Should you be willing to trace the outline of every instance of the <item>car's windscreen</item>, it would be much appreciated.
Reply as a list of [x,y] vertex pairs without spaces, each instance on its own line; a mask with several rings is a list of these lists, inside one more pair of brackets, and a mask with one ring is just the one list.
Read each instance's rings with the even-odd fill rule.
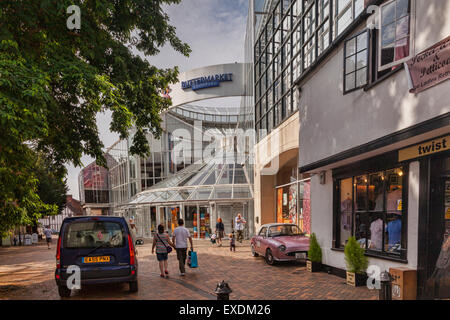
[[85,248],[108,247],[123,247],[125,244],[126,236],[122,228],[121,224],[115,222],[97,221],[82,221],[70,223],[67,227],[64,233],[63,244],[63,248]]
[[294,225],[276,225],[278,226],[273,226],[269,228],[269,237],[284,236],[289,236],[302,235],[302,232],[298,226]]

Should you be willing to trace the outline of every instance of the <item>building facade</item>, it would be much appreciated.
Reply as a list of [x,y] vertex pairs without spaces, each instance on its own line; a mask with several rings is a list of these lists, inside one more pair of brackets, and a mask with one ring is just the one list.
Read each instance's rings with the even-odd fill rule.
[[[390,0],[381,1],[347,0],[265,1],[262,10],[264,16],[254,32],[255,129],[260,130],[255,148],[255,219],[263,223],[278,221],[279,197],[288,191],[278,191],[279,184],[288,182],[287,175],[293,181],[311,181],[306,184],[310,195],[310,230],[316,234],[323,251],[323,263],[335,274],[345,276],[344,247],[349,237],[354,236],[366,253],[370,264],[382,271],[394,268],[406,268],[417,271],[417,294],[419,298],[449,298],[448,257],[450,222],[450,156],[448,147],[450,130],[450,82],[445,81],[449,75],[450,1]],[[289,170],[293,162],[298,170]]]

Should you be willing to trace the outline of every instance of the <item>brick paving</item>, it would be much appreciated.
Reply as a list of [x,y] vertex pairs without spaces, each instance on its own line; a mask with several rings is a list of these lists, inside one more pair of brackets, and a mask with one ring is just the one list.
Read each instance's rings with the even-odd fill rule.
[[[217,298],[213,293],[218,282],[225,279],[233,291],[230,296],[231,299],[248,300],[267,300],[271,299],[282,300],[377,300],[377,292],[363,287],[354,288],[345,284],[345,279],[325,273],[308,273],[303,263],[285,263],[274,266],[267,265],[262,257],[255,258],[251,256],[249,242],[237,243],[236,252],[230,252],[227,246],[215,247],[208,241],[196,239],[194,245],[198,254],[199,268],[188,269],[185,277],[179,276],[176,254],[169,254],[169,279],[160,278],[156,256],[151,254],[151,244],[148,239],[145,244],[138,247],[139,271],[139,291],[133,294],[129,293],[127,284],[86,286],[79,290],[73,291],[70,299],[138,299],[161,300],[212,300]],[[54,280],[55,257],[55,244],[49,251],[44,243],[29,247],[0,247],[0,299],[33,299],[60,300]]]

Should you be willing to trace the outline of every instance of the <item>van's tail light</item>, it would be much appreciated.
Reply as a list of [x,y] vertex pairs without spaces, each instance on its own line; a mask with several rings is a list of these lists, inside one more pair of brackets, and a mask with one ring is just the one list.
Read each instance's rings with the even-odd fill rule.
[[135,255],[134,246],[131,235],[129,233],[128,236],[129,249],[130,261],[130,265],[135,265]]
[[57,269],[60,269],[61,265],[60,264],[60,259],[61,243],[61,236],[59,236],[58,239],[57,249],[56,256],[56,261]]

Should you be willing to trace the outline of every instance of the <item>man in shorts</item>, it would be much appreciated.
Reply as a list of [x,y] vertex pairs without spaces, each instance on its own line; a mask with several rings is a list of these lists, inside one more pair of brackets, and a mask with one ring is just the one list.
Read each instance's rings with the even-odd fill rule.
[[44,230],[43,232],[46,238],[46,242],[47,242],[48,249],[52,249],[50,247],[52,240],[52,233],[51,229],[47,226]]

